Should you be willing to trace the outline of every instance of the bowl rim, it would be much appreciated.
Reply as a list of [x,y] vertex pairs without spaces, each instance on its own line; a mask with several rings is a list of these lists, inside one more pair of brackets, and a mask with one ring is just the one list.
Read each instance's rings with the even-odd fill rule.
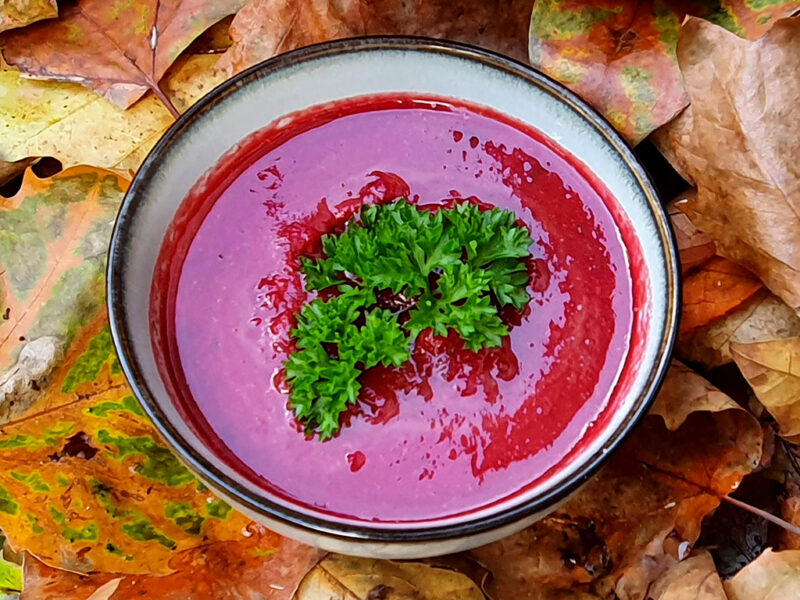
[[[106,277],[107,307],[112,338],[124,375],[145,412],[171,447],[199,478],[253,514],[280,521],[315,535],[323,535],[354,542],[411,543],[465,538],[507,526],[557,506],[598,471],[650,408],[661,386],[670,363],[672,350],[677,336],[681,287],[675,239],[657,192],[646,170],[611,124],[584,101],[557,81],[525,64],[509,57],[464,43],[413,36],[366,36],[335,40],[304,47],[270,58],[231,77],[208,93],[181,115],[153,147],[134,176],[117,215],[109,247]],[[248,489],[216,467],[218,459],[204,456],[187,442],[160,408],[143,377],[129,338],[129,328],[125,314],[125,247],[131,240],[132,215],[145,199],[150,175],[158,169],[161,155],[168,151],[177,137],[229,95],[253,81],[285,68],[317,59],[351,52],[409,50],[444,54],[479,62],[488,67],[501,70],[539,88],[565,103],[598,131],[618,154],[644,193],[656,225],[667,278],[667,314],[658,352],[643,389],[623,421],[598,450],[578,467],[573,477],[525,501],[484,517],[471,518],[455,523],[405,529],[383,528],[377,523],[354,524],[337,521],[295,510]]]

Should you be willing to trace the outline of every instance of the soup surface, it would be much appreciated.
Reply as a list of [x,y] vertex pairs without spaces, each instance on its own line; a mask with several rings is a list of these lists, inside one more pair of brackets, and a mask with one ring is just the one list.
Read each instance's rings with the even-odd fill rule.
[[[222,458],[277,495],[312,509],[372,522],[423,521],[472,511],[493,504],[552,474],[601,428],[591,426],[611,406],[616,382],[627,357],[633,319],[631,273],[611,210],[614,200],[572,158],[536,133],[486,110],[444,100],[392,96],[350,100],[301,113],[255,135],[226,159],[184,202],[163,250],[154,288],[154,336],[168,384],[180,407]],[[315,296],[307,292],[299,268],[300,256],[319,256],[321,235],[339,231],[363,203],[387,202],[403,197],[419,205],[451,205],[457,199],[510,209],[531,230],[530,302],[522,312],[504,310],[503,317],[512,330],[501,347],[468,352],[457,335],[437,339],[424,332],[414,345],[411,361],[399,368],[376,367],[364,373],[360,402],[347,413],[337,437],[324,442],[304,434],[287,405],[288,391],[282,368],[292,348],[290,333],[298,310]]]

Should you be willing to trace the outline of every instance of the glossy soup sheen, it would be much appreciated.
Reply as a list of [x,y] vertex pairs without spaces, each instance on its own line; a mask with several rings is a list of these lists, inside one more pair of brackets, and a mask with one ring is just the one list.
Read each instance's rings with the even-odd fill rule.
[[[201,182],[182,206],[162,251],[153,290],[154,342],[170,392],[189,421],[221,458],[268,490],[289,501],[334,515],[368,521],[422,521],[469,512],[491,505],[554,473],[597,433],[615,403],[614,387],[628,355],[634,321],[632,279],[625,249],[612,213],[621,214],[610,195],[573,159],[537,133],[485,109],[442,100],[392,96],[354,99],[307,111],[254,135]],[[364,374],[360,403],[346,414],[340,434],[325,443],[305,436],[287,407],[288,387],[282,376],[296,312],[313,297],[305,291],[298,257],[320,255],[320,235],[339,231],[362,203],[386,202],[401,197],[421,205],[450,205],[457,199],[510,209],[532,232],[530,302],[522,314],[507,310],[502,316],[512,328],[502,347],[470,353],[455,334],[443,339],[423,334],[414,347],[412,360],[400,369],[375,368]]]

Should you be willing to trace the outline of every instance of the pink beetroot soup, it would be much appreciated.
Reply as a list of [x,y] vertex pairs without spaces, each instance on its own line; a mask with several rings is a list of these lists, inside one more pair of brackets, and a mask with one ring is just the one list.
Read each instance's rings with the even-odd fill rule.
[[[574,452],[600,432],[592,425],[614,407],[614,389],[628,354],[633,321],[632,280],[625,249],[612,213],[614,201],[575,160],[536,133],[486,110],[448,101],[394,96],[356,99],[295,115],[291,123],[261,131],[221,163],[183,204],[162,252],[153,291],[156,348],[169,389],[182,411],[221,458],[274,494],[306,507],[343,517],[382,522],[422,521],[465,513],[496,503],[557,472]],[[345,416],[340,434],[325,443],[305,436],[287,406],[288,388],[282,377],[296,311],[313,297],[305,291],[297,257],[319,255],[321,234],[339,231],[361,204],[390,201],[402,196],[419,205],[447,205],[458,199],[509,209],[532,231],[530,302],[522,314],[507,310],[503,316],[512,329],[503,346],[474,353],[464,349],[459,337],[434,338],[424,333],[414,346],[412,360],[400,369],[376,368],[365,373],[360,403]]]

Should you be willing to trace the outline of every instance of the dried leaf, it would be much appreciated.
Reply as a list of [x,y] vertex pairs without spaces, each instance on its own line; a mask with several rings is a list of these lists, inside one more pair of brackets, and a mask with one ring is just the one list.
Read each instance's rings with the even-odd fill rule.
[[800,2],[784,1],[755,3],[744,0],[729,0],[713,3],[671,0],[667,1],[625,2],[621,0],[585,1],[540,0],[535,3],[530,26],[530,61],[534,66],[568,86],[600,111],[634,145],[658,127],[674,118],[690,101],[683,87],[675,55],[675,47],[680,24],[687,13],[705,17],[740,35],[755,38],[764,33],[777,17],[786,16],[800,6]]
[[[150,93],[128,110],[123,110],[76,83],[40,81],[22,77],[15,68],[0,69],[0,85],[5,92],[0,98],[0,159],[13,162],[27,156],[52,156],[60,160],[65,168],[80,164],[89,164],[104,168],[135,170],[174,119],[158,98]],[[177,109],[183,111],[226,78],[224,73],[215,69],[217,56],[210,54],[192,54],[181,57],[169,70],[160,84]]]
[[25,174],[21,188],[14,198],[0,200],[0,291],[2,319],[0,323],[0,424],[25,410],[38,399],[49,380],[50,373],[62,356],[64,347],[70,343],[79,329],[87,324],[104,306],[102,291],[104,284],[107,246],[117,209],[128,184],[128,180],[112,172],[85,167],[76,167],[42,180],[29,169]]
[[151,89],[169,108],[172,104],[158,86],[159,80],[192,40],[216,22],[240,9],[246,0],[133,0],[111,4],[104,0],[80,0],[63,6],[59,20],[43,22],[6,34],[3,43],[3,55],[6,61],[31,76],[81,83],[122,108],[128,107]]
[[488,588],[492,597],[532,600],[550,600],[559,597],[559,592],[592,593],[604,598],[613,591],[623,600],[641,599],[651,582],[688,554],[699,535],[701,520],[718,506],[720,497],[734,490],[743,477],[759,465],[762,437],[758,422],[723,393],[682,365],[674,363],[652,412],[597,476],[590,480],[570,501],[551,516],[520,533],[471,553],[495,575]]
[[710,237],[698,230],[678,207],[697,193],[693,189],[680,196],[668,204],[667,210],[674,233],[680,261],[682,274],[685,275],[700,266],[713,257],[716,253],[714,244]]
[[745,567],[730,580],[723,584],[729,600],[793,600],[800,597],[800,550],[790,550],[779,552],[767,549],[761,556]]
[[177,553],[170,561],[169,568],[176,572],[166,576],[152,575],[122,576],[102,573],[82,576],[51,568],[32,557],[27,558],[25,569],[25,589],[21,600],[128,600],[134,598],[153,598],[162,600],[289,600],[303,577],[322,554],[317,550],[281,537],[258,526],[251,526],[248,532],[250,537],[234,542],[218,542]]
[[754,42],[744,40],[706,21],[690,18],[682,28],[677,50],[682,76],[692,104],[681,116],[658,132],[656,139],[672,164],[695,182],[698,189],[697,198],[686,203],[685,210],[691,221],[715,240],[718,253],[740,264],[754,273],[777,295],[796,310],[800,307],[800,165],[794,152],[800,135],[800,121],[797,117],[797,98],[800,94],[800,17],[779,20],[764,37]]
[[758,399],[776,420],[780,428],[780,435],[792,441],[800,441],[800,337],[794,337],[747,343],[731,342],[730,349],[734,360],[752,388]]
[[[781,500],[781,515],[784,520],[796,526],[800,526],[800,486],[793,481],[787,481],[785,487],[786,497]],[[800,550],[800,536],[784,530],[781,534],[781,541],[780,545],[781,549],[787,549]]]
[[800,336],[800,318],[797,313],[776,296],[765,290],[761,290],[748,301],[727,315],[705,327],[699,328],[690,334],[679,338],[677,348],[677,355],[683,359],[699,363],[710,369],[729,363],[733,361],[729,347],[731,341],[745,343],[790,337]]
[[526,56],[527,26],[533,0],[500,0],[493,2],[474,0],[455,2],[444,0],[374,0],[368,3],[356,0],[252,0],[235,17],[230,29],[233,45],[220,61],[220,66],[232,74],[281,52],[318,42],[350,36],[388,34],[419,35],[457,40],[483,46],[521,60]]
[[483,600],[484,596],[476,585],[467,577],[460,573],[419,563],[408,562],[404,563],[338,555],[330,555],[308,573],[298,590],[294,600]]
[[687,276],[683,282],[683,298],[680,335],[685,335],[699,327],[705,326],[733,310],[749,299],[762,288],[761,282],[745,269],[730,261],[720,257],[714,257],[702,264],[699,270]]
[[0,186],[4,185],[16,177],[24,173],[27,168],[36,162],[37,158],[25,158],[12,162],[7,162],[0,159]]
[[724,590],[711,555],[704,551],[689,557],[673,566],[654,582],[648,593],[647,600],[728,600]]
[[58,8],[55,0],[3,0],[0,3],[0,31],[22,27],[43,19],[53,18],[58,16]]

